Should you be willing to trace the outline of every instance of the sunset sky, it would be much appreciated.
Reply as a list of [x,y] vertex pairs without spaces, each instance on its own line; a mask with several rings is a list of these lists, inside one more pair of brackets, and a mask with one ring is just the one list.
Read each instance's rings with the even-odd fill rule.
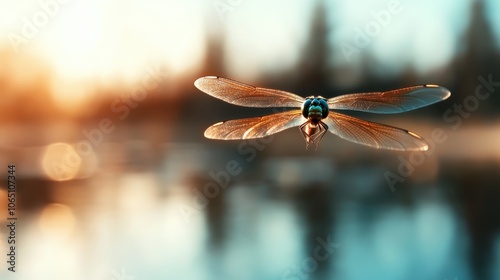
[[[33,1],[29,0],[18,1],[0,0],[0,49],[13,55],[35,57],[47,64],[53,74],[54,85],[75,87],[90,80],[99,80],[102,84],[127,83],[132,84],[143,76],[146,68],[154,64],[166,64],[173,75],[182,75],[200,67],[205,54],[206,38],[210,36],[224,36],[225,62],[233,77],[248,80],[256,79],[260,73],[284,70],[294,67],[307,40],[311,20],[316,2],[303,0],[286,1],[242,0],[189,1],[157,0],[146,1],[52,0]],[[359,67],[360,54],[368,54],[388,73],[394,73],[410,65],[420,73],[446,65],[460,49],[460,40],[469,22],[470,10],[472,1],[444,1],[379,0],[375,1],[325,1],[333,64]],[[500,9],[498,1],[485,1],[487,13],[498,42],[500,42],[500,19],[494,16]]]

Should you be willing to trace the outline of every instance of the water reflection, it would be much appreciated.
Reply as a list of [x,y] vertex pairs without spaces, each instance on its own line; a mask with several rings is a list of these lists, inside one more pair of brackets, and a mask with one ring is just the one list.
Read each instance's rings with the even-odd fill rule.
[[[465,170],[459,163],[444,163],[439,178],[405,183],[392,193],[382,176],[384,169],[370,161],[353,164],[341,160],[319,157],[290,157],[264,156],[250,169],[245,169],[246,176],[233,176],[230,185],[196,208],[193,202],[195,191],[212,180],[207,173],[213,170],[222,170],[228,160],[238,158],[229,150],[208,149],[200,144],[170,144],[163,147],[163,162],[155,172],[115,170],[116,165],[105,166],[88,179],[45,182],[45,187],[37,181],[24,180],[19,183],[32,191],[36,188],[38,204],[23,207],[20,255],[20,272],[13,278],[3,270],[0,275],[4,279],[120,279],[116,276],[128,275],[137,279],[456,279],[496,279],[500,272],[494,264],[500,261],[500,242],[497,219],[498,177],[493,171],[499,164],[489,163],[490,170],[484,170],[484,162],[469,172],[454,173],[456,169]],[[111,162],[107,157],[119,154],[118,149],[108,149],[100,154],[100,162]],[[193,207],[187,220],[181,206]],[[25,202],[34,199],[21,190],[20,194]],[[149,148],[123,145],[141,151]],[[475,184],[479,193],[473,192],[470,186]]]
[[[341,217],[339,223],[346,225],[339,232],[339,238],[345,241],[345,245],[340,252],[339,264],[342,268],[338,274],[346,276],[350,279],[361,279],[376,275],[381,279],[440,279],[450,273],[463,275],[464,259],[456,256],[454,252],[463,252],[464,244],[460,244],[460,231],[457,225],[457,221],[450,210],[436,201],[419,203],[410,209],[401,209],[401,205],[380,205],[348,206],[351,210],[343,209],[342,213],[350,213]],[[366,215],[367,211],[373,212],[371,217]],[[362,263],[363,269],[358,269]]]

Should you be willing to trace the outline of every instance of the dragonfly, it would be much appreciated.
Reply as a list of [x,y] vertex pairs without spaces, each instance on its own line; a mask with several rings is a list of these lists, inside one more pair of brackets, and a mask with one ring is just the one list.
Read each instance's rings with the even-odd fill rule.
[[428,149],[428,144],[423,138],[411,131],[395,127],[361,119],[333,111],[331,110],[349,110],[382,114],[389,114],[400,113],[416,109],[447,99],[451,94],[449,90],[444,87],[430,84],[407,87],[388,91],[346,94],[327,99],[321,96],[309,96],[305,98],[290,92],[273,89],[257,87],[222,77],[212,76],[206,76],[198,79],[194,82],[195,86],[204,93],[237,106],[268,108],[287,107],[295,109],[258,117],[230,120],[216,123],[206,129],[204,136],[209,139],[230,140],[252,139],[265,137],[293,127],[298,127],[306,143],[306,149],[312,144],[316,144],[316,149],[327,131],[349,141],[380,149],[403,151],[424,151]]

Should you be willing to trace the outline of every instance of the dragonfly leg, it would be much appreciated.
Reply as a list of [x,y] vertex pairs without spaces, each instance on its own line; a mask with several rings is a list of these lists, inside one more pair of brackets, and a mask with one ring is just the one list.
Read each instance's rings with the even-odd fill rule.
[[303,124],[299,126],[299,129],[302,135],[306,142],[306,149],[308,149],[310,142],[310,137],[305,130],[305,129],[308,124],[308,122],[307,122],[303,123]]
[[[317,150],[318,147],[323,137],[326,133],[328,131],[328,127],[325,123],[321,122],[320,122],[318,126],[318,128],[312,136],[311,134],[311,142],[315,142],[316,146],[315,150]],[[317,142],[315,141],[318,140]]]

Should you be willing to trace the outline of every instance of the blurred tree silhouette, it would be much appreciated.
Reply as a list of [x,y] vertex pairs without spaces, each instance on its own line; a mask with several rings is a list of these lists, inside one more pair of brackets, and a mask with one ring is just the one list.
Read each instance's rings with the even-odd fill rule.
[[[225,50],[224,46],[226,35],[222,32],[216,32],[216,30],[222,30],[220,24],[212,22],[208,22],[205,26],[207,36],[205,49],[206,53],[201,70],[198,75],[200,76],[227,76],[225,68],[225,58],[224,60]],[[216,28],[210,28],[215,25]]]
[[[456,84],[452,87],[455,89],[454,96],[455,100],[462,101],[466,96],[473,95],[478,84],[477,76],[481,75],[486,78],[489,74],[493,74],[493,80],[496,81],[500,80],[500,70],[498,66],[500,62],[500,57],[495,44],[493,32],[489,23],[487,22],[485,12],[485,3],[481,0],[475,0],[472,5],[470,25],[463,38],[463,44],[462,53],[458,54],[451,70],[455,72],[455,78]],[[479,111],[483,113],[498,113],[495,109],[500,103],[500,94],[492,94],[487,101],[481,104],[483,108]]]
[[330,56],[331,48],[328,41],[329,30],[328,21],[325,5],[323,1],[318,1],[313,14],[311,24],[309,28],[309,38],[305,46],[303,47],[302,56],[296,67],[296,72],[293,74],[297,77],[294,80],[298,88],[314,94],[319,95],[328,87],[332,80],[332,74],[330,60]]

